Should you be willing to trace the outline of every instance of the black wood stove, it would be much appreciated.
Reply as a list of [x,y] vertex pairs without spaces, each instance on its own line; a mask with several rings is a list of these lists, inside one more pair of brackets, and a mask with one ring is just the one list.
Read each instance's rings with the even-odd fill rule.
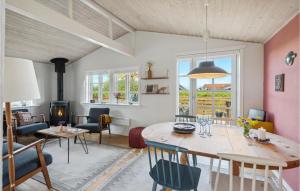
[[68,59],[64,58],[54,58],[49,61],[55,64],[55,71],[57,74],[57,101],[52,101],[50,104],[50,125],[56,126],[62,124],[62,125],[66,125],[71,122],[70,121],[70,102],[63,99],[63,75],[65,72],[65,65],[68,61]]

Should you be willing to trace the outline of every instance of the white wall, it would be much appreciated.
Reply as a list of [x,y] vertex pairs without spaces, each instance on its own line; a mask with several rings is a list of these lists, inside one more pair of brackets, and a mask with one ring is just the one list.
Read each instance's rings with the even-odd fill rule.
[[40,94],[41,98],[40,99],[35,101],[34,104],[35,106],[29,108],[30,112],[31,112],[36,115],[37,114],[45,114],[47,121],[49,118],[49,107],[51,100],[55,99],[54,94],[56,97],[56,84],[53,89],[53,84],[55,84],[56,77],[53,75],[55,75],[54,70],[54,65],[50,64],[41,63],[35,62],[34,65],[35,70],[37,78]]
[[[80,114],[86,114],[90,107],[98,107],[94,105],[84,104],[84,83],[86,71],[122,68],[127,67],[138,66],[143,67],[149,61],[154,62],[154,70],[159,68],[168,69],[170,78],[169,81],[170,95],[141,95],[140,102],[141,106],[110,106],[112,115],[129,118],[132,120],[131,127],[140,126],[146,126],[155,123],[165,121],[173,121],[176,109],[176,56],[181,54],[188,53],[203,52],[204,46],[202,39],[197,37],[193,37],[147,32],[136,32],[136,52],[134,57],[127,57],[104,48],[99,49],[67,67],[66,84],[69,85],[65,88],[65,92],[66,99],[72,100],[75,113]],[[244,106],[243,110],[246,114],[250,107],[262,108],[263,92],[263,48],[262,44],[248,43],[235,41],[211,39],[208,44],[208,50],[222,49],[230,47],[243,46],[241,53],[241,65],[244,72],[242,105]],[[116,133],[127,134],[129,129],[125,127],[115,127],[112,132]],[[118,40],[125,41],[131,39],[126,35]]]

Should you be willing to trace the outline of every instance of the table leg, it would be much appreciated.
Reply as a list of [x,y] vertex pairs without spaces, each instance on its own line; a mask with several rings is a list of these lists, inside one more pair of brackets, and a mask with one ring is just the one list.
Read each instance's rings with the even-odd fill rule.
[[61,148],[61,138],[59,138],[59,145]]
[[68,141],[68,164],[69,162],[69,138],[67,139]]
[[86,154],[88,154],[88,148],[86,142],[86,140],[84,134],[83,135],[83,142],[79,135],[77,136]]
[[45,135],[45,141],[42,147],[42,151],[43,150],[48,140],[48,135]]

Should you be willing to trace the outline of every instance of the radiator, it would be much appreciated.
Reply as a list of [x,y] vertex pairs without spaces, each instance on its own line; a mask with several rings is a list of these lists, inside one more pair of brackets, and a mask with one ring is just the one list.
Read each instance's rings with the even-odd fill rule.
[[111,116],[112,118],[112,124],[116,125],[125,126],[130,126],[130,119],[128,118],[121,117],[115,116]]

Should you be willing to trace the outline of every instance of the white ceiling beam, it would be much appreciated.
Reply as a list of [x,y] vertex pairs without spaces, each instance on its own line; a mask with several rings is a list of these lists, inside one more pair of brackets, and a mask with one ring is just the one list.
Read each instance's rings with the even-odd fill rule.
[[109,49],[127,56],[134,56],[134,50],[131,48],[113,40],[108,37],[97,32],[77,22],[72,19],[49,8],[33,0],[20,1],[18,0],[6,0],[6,8],[17,13],[48,25],[63,31],[74,35],[93,43]]
[[130,32],[135,32],[135,29],[119,18],[114,15],[110,12],[108,11],[97,3],[92,0],[80,0],[81,2],[95,11],[100,14],[111,19],[112,19],[113,22],[121,27],[126,30]]

